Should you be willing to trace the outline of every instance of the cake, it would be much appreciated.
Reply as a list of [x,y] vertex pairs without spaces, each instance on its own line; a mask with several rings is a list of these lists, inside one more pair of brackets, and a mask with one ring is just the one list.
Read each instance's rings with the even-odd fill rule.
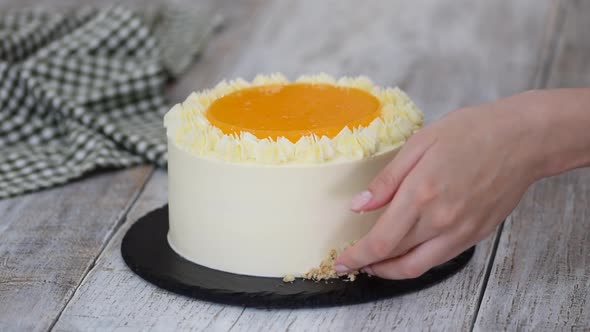
[[375,222],[380,210],[359,214],[349,210],[351,197],[367,188],[368,184],[393,157],[406,140],[421,126],[423,115],[406,94],[398,88],[383,88],[376,86],[366,77],[335,79],[325,74],[305,76],[291,82],[281,74],[260,75],[250,82],[240,79],[219,83],[215,88],[191,94],[185,101],[174,106],[164,117],[168,141],[169,207],[168,242],[175,252],[189,261],[214,269],[236,274],[284,278],[301,277],[321,264],[330,253],[346,246],[363,236]]

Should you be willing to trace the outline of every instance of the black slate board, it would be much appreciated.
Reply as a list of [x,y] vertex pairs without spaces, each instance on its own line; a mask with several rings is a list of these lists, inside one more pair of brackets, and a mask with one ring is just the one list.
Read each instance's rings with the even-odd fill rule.
[[208,268],[191,262],[181,257],[172,250],[167,241],[168,223],[168,207],[164,206],[149,213],[138,220],[128,231],[123,239],[121,250],[123,258],[130,269],[144,279],[164,289],[193,298],[230,305],[264,308],[281,308],[320,307],[363,303],[417,291],[433,285],[456,273],[464,267],[474,254],[475,246],[469,249],[450,261],[432,269],[419,278],[408,280],[395,281],[372,277],[362,274],[353,282],[338,279],[318,282],[298,279],[292,283],[284,283],[281,278],[256,277],[234,274]]

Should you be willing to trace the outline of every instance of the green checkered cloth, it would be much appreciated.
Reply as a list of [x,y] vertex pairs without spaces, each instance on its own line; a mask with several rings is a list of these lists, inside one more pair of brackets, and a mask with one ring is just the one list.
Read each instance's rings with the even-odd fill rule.
[[139,13],[117,6],[102,9],[83,9],[64,14],[34,9],[15,11],[0,15],[0,199],[55,186],[75,179],[90,171],[101,168],[126,167],[143,163],[151,163],[161,166],[166,166],[166,143],[162,120],[163,115],[169,106],[164,96],[164,83],[181,73],[191,62],[212,30],[213,23],[205,14],[195,10],[163,8],[150,12]]

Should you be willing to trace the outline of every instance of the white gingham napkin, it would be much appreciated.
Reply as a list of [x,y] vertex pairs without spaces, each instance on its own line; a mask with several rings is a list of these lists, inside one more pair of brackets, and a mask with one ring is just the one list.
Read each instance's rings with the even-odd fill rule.
[[197,11],[178,10],[163,8],[150,17],[117,6],[101,9],[85,9],[63,14],[38,9],[14,11],[0,15],[0,199],[65,183],[97,168],[125,167],[147,162],[166,166],[166,142],[161,118],[168,107],[164,95],[164,85],[167,80],[182,72],[200,49],[212,29],[212,22]]

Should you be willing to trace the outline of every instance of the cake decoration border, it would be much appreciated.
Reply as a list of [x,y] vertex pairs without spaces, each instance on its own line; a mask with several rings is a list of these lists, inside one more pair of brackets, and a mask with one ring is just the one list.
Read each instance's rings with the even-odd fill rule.
[[[321,163],[341,158],[352,160],[359,160],[378,153],[392,150],[404,144],[407,139],[422,126],[424,115],[404,91],[398,88],[383,88],[376,85],[368,78],[364,76],[335,78],[329,74],[303,75],[290,82],[281,72],[268,75],[258,75],[250,82],[240,78],[231,81],[223,80],[213,88],[191,93],[184,102],[174,105],[164,118],[168,138],[180,149],[197,156],[208,156],[232,162],[255,162],[260,164]],[[283,137],[261,139],[248,132],[237,134],[226,134],[209,122],[205,115],[208,108],[215,100],[235,91],[250,87],[275,84],[287,84],[292,83],[329,84],[336,86],[358,88],[375,96],[380,101],[380,115],[368,125],[353,128],[345,127],[334,137],[311,135],[303,136],[295,143]]]

